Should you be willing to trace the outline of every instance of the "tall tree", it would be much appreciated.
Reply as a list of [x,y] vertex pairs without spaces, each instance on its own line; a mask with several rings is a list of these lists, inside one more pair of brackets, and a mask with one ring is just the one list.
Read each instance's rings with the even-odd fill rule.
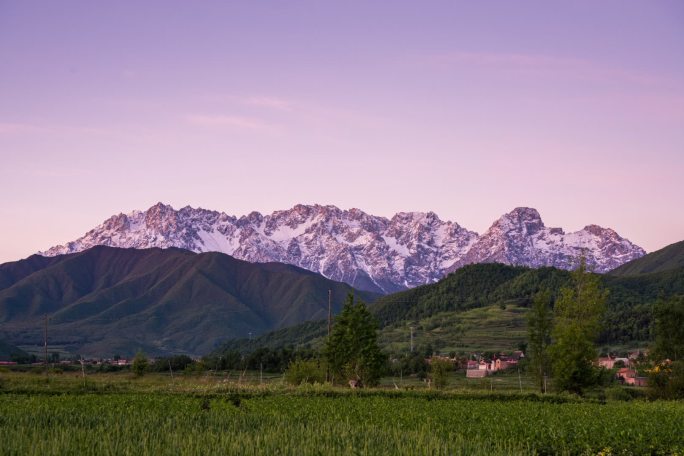
[[148,367],[149,362],[147,356],[142,351],[138,351],[135,356],[132,363],[131,368],[132,371],[135,375],[140,377],[143,376]]
[[382,373],[385,357],[381,351],[377,342],[377,323],[363,302],[354,303],[354,297],[350,293],[341,313],[335,318],[334,325],[325,347],[325,356],[334,379],[354,380],[358,386],[377,384]]
[[654,325],[655,339],[652,352],[652,356],[655,362],[655,366],[649,370],[649,383],[652,388],[651,392],[656,397],[675,399],[684,398],[684,296],[673,296],[667,299],[660,299],[654,307]]
[[586,260],[581,258],[580,265],[572,274],[571,286],[561,288],[559,297],[555,304],[554,327],[552,331],[553,344],[550,348],[555,385],[559,389],[581,394],[584,388],[595,383],[598,377],[593,364],[597,356],[595,342],[600,332],[602,319],[605,312],[606,291],[601,288],[599,277],[587,271]]
[[551,307],[551,293],[547,290],[539,292],[534,296],[532,308],[528,315],[528,343],[527,347],[531,370],[539,386],[541,392],[545,392],[545,379],[550,373],[550,360],[548,351],[551,340],[551,335],[553,323],[553,315]]
[[653,355],[660,360],[669,359],[672,361],[684,360],[684,296],[674,296],[667,299],[660,299],[654,307],[654,319],[655,341]]

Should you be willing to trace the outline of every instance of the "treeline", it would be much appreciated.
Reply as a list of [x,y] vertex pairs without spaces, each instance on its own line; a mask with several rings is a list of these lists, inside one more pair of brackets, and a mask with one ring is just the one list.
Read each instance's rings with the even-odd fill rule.
[[297,349],[290,347],[275,349],[267,347],[260,347],[249,353],[244,354],[234,349],[229,349],[215,352],[202,358],[205,369],[222,370],[262,370],[269,373],[280,373],[284,372],[290,363],[296,360],[302,359],[309,360],[320,356],[318,351],[310,349]]
[[[530,307],[535,295],[542,290],[548,290],[551,294],[551,299],[555,300],[559,291],[571,282],[571,272],[549,267],[535,269],[497,264],[477,264],[461,268],[436,284],[427,285],[381,298],[370,308],[382,327],[404,321],[418,320],[439,312],[466,310],[477,307],[513,304]],[[640,276],[626,277],[617,277],[596,274],[602,286],[609,291],[606,300],[605,323],[598,339],[600,343],[625,343],[631,341],[646,341],[654,338],[651,330],[653,315],[653,305],[660,298],[684,293],[684,268]]]
[[[545,289],[551,294],[550,301],[555,302],[561,289],[571,283],[571,272],[548,267],[535,269],[497,264],[477,264],[463,267],[437,283],[423,286],[383,297],[368,307],[378,322],[380,328],[398,323],[418,320],[443,311],[461,311],[473,308],[495,305],[504,306],[514,304],[531,308],[535,295]],[[606,275],[596,275],[602,287],[608,290],[604,315],[597,342],[603,345],[625,344],[632,342],[642,343],[653,340],[654,304],[660,299],[684,294],[684,267],[640,276],[622,277]],[[216,352],[236,351],[242,356],[249,356],[258,349],[265,347],[274,350],[284,346],[295,347],[299,350],[321,350],[328,326],[325,321],[314,321],[279,330],[251,339],[230,340]]]

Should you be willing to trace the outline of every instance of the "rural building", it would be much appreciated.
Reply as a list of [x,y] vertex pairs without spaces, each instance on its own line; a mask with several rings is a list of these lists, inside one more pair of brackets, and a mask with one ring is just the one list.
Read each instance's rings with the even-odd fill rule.
[[627,385],[638,386],[647,386],[647,377],[639,377],[637,371],[629,368],[620,368],[616,374],[616,378],[622,383]]

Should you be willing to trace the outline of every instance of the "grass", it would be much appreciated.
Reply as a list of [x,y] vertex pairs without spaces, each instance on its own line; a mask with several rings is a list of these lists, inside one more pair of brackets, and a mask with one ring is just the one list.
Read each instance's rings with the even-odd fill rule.
[[[415,322],[414,328],[414,345],[423,347],[429,344],[437,350],[446,353],[451,351],[460,352],[508,351],[517,349],[519,343],[526,340],[527,336],[526,312],[527,308],[513,305],[509,305],[502,309],[499,305],[477,308],[462,312],[441,312]],[[410,328],[405,325],[393,325],[383,328],[379,333],[380,343],[389,351],[395,353],[408,351],[410,344]]]
[[137,378],[125,373],[89,375],[85,381],[72,373],[51,376],[48,380],[38,374],[1,372],[0,377],[0,433],[3,454],[31,455],[74,454],[473,454],[595,454],[610,449],[609,454],[672,454],[684,451],[684,402],[610,401],[603,403],[566,396],[517,393],[511,383],[515,376],[501,377],[501,388],[491,391],[465,388],[455,383],[446,393],[417,387],[411,390],[378,389],[355,391],[322,385],[295,388],[284,385],[277,377],[260,384],[258,377],[225,379],[225,375],[171,376],[155,374]]

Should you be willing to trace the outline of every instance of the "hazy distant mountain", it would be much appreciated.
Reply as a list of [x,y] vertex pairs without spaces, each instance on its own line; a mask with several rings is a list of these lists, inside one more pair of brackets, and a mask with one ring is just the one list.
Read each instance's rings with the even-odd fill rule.
[[51,345],[65,346],[72,352],[101,355],[119,353],[123,355],[142,349],[150,353],[181,352],[204,354],[222,340],[259,334],[265,331],[327,316],[328,290],[332,290],[334,310],[339,310],[347,294],[352,292],[369,301],[375,297],[368,293],[355,291],[347,284],[331,281],[319,275],[297,267],[280,263],[251,264],[217,252],[198,254],[179,249],[122,249],[99,246],[82,252],[50,258],[34,256],[22,261],[0,265],[0,337],[19,345],[43,343],[43,315],[50,315],[49,336]]
[[77,252],[98,245],[139,248],[162,247],[178,247],[196,252],[219,251],[250,262],[284,262],[317,272],[333,280],[346,282],[359,289],[387,293],[437,281],[448,272],[470,263],[498,261],[509,264],[531,266],[549,265],[567,269],[575,266],[577,257],[584,251],[589,263],[600,273],[643,255],[645,251],[610,230],[591,225],[575,233],[565,233],[559,228],[546,228],[535,209],[519,208],[503,216],[482,237],[462,227],[458,223],[440,220],[437,214],[412,212],[395,214],[391,219],[367,214],[359,209],[342,210],[334,206],[304,205],[266,215],[255,212],[239,218],[218,212],[188,207],[177,210],[160,203],[147,210],[115,215],[77,240],[41,253],[48,256]]

